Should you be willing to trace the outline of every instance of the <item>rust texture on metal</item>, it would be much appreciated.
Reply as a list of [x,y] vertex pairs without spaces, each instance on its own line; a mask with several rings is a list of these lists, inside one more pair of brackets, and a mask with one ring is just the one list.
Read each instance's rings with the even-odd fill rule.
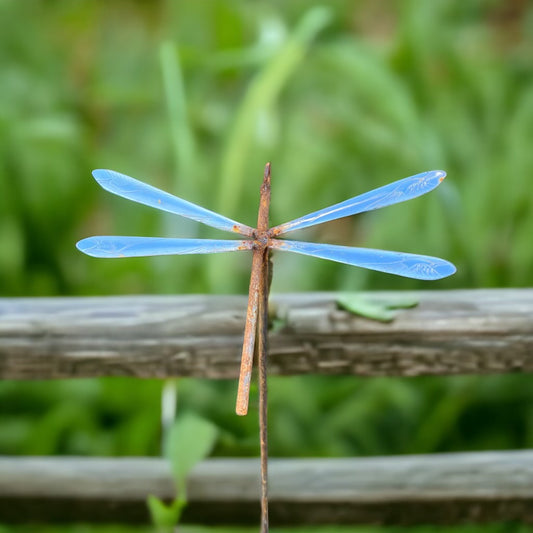
[[259,311],[257,335],[258,345],[257,355],[259,373],[258,377],[259,385],[259,420],[261,471],[261,533],[267,533],[269,529],[268,504],[268,426],[267,379],[268,375],[267,371],[268,349],[268,323],[269,317],[268,304],[272,267],[270,260],[270,252],[267,247],[264,251],[263,269],[262,269],[264,289],[260,296],[259,303]]
[[271,166],[268,162],[265,167],[264,177],[260,192],[260,202],[257,226],[258,237],[263,238],[267,238],[266,234],[269,228],[269,213],[271,193]]
[[249,295],[238,389],[236,407],[236,413],[241,416],[247,414],[254,353],[257,357],[259,370],[259,423],[261,466],[261,533],[268,533],[269,529],[268,504],[268,436],[267,413],[267,364],[268,342],[268,301],[271,277],[270,258],[269,212],[271,192],[271,165],[267,163],[261,188],[257,227],[253,233],[253,252],[252,267],[249,290]]
[[254,231],[252,266],[249,289],[249,294],[240,371],[236,405],[236,413],[242,416],[248,413],[249,395],[252,371],[254,350],[258,324],[259,302],[268,291],[266,280],[268,265],[268,251],[270,240],[268,235],[269,223],[269,214],[271,190],[270,163],[267,163],[261,188],[257,227]]
[[241,416],[247,415],[251,379],[258,313],[258,303],[262,282],[262,274],[263,250],[254,247],[253,252],[252,266],[249,289],[248,305],[247,309],[239,379],[236,407],[236,413]]
[[255,230],[255,229],[250,227],[243,224],[234,224],[232,228],[232,231],[241,235],[248,237],[253,237]]

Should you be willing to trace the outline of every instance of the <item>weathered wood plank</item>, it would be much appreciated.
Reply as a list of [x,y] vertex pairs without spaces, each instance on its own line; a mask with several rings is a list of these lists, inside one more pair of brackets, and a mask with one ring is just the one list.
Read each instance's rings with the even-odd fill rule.
[[[334,293],[312,293],[272,296],[272,307],[284,324],[270,336],[270,372],[276,374],[302,374],[306,373],[376,375],[467,374],[529,372],[533,371],[533,289],[507,289],[500,290],[423,291],[411,294],[420,300],[419,307],[401,311],[394,323],[384,324],[351,315],[337,308]],[[133,297],[13,299],[0,299],[0,379],[38,379],[125,375],[144,377],[192,376],[211,378],[235,378],[238,374],[246,301],[243,296],[138,296]],[[383,293],[368,293],[369,298],[384,300],[405,297],[405,293]]]
[[[272,459],[270,466],[270,499],[271,521],[275,524],[376,523],[398,524],[479,522],[501,520],[514,520],[533,524],[533,451],[512,451],[345,459]],[[148,520],[144,500],[149,493],[169,500],[175,493],[166,461],[154,458],[5,458],[0,458],[0,522],[37,522],[108,521],[135,522]],[[196,523],[257,523],[259,510],[259,465],[256,459],[211,459],[199,465],[192,473],[189,484],[190,507],[186,511],[185,521]]]

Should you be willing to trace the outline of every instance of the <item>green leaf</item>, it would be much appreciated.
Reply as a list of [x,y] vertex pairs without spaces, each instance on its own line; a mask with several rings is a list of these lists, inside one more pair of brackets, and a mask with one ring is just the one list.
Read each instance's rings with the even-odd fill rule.
[[149,495],[147,499],[147,503],[149,510],[152,522],[156,527],[162,531],[167,531],[171,532],[173,528],[179,521],[181,514],[186,503],[183,499],[176,499],[170,504],[165,503],[155,496]]
[[288,320],[285,309],[279,307],[279,305],[275,302],[269,302],[268,315],[268,319],[269,323],[268,326],[270,332],[273,333],[278,332],[287,326]]
[[193,414],[187,414],[177,419],[175,423],[171,428],[168,434],[165,444],[165,456],[170,460],[173,474],[177,487],[179,496],[185,500],[186,480],[189,473],[196,464],[209,455],[215,443],[218,431],[216,427],[205,419]]
[[370,319],[383,322],[391,322],[397,315],[396,309],[411,308],[417,306],[419,302],[414,298],[410,297],[400,298],[396,298],[390,301],[382,301],[358,294],[345,293],[340,295],[336,298],[336,302],[339,307],[352,313]]

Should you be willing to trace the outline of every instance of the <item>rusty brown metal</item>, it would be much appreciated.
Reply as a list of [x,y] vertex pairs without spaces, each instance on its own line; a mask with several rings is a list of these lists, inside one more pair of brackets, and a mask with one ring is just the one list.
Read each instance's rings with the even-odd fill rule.
[[270,261],[270,252],[267,246],[264,252],[265,256],[263,262],[264,268],[262,269],[264,289],[259,298],[259,312],[257,328],[257,350],[259,393],[259,424],[260,446],[261,468],[261,533],[267,533],[269,529],[268,502],[268,421],[267,382],[268,336],[268,320],[269,316],[268,307],[269,292],[272,269],[272,265]]
[[258,234],[265,238],[269,228],[269,213],[271,194],[271,164],[267,163],[265,167],[263,182],[260,191],[260,204],[258,214],[257,230]]
[[268,445],[267,396],[267,366],[268,344],[268,303],[271,275],[271,271],[268,230],[269,226],[269,211],[271,192],[271,166],[268,162],[265,167],[264,178],[261,190],[261,197],[258,218],[258,231],[262,233],[261,237],[265,240],[261,268],[261,287],[259,292],[258,307],[257,341],[258,345],[257,356],[259,372],[259,410],[261,473],[261,533],[268,533],[269,529],[268,502]]
[[246,415],[248,411],[249,395],[252,371],[257,322],[259,293],[261,289],[262,284],[261,280],[262,276],[263,250],[254,246],[253,254],[246,319],[243,344],[238,388],[236,406],[236,414],[242,416]]
[[269,257],[269,248],[271,241],[269,233],[269,212],[271,193],[271,166],[268,162],[265,167],[263,182],[261,188],[257,227],[254,232],[252,268],[249,289],[249,296],[244,337],[236,407],[236,414],[241,415],[246,415],[248,410],[250,385],[251,381],[254,351],[257,355],[259,371],[259,414],[261,469],[261,533],[268,533],[269,529],[268,502],[268,435],[267,412],[267,364],[268,342],[268,299],[270,286],[271,272]]
[[248,305],[244,335],[239,382],[236,405],[236,413],[242,416],[248,413],[249,396],[253,363],[254,348],[256,339],[259,308],[259,303],[267,292],[266,275],[268,271],[268,251],[270,240],[268,233],[269,227],[269,212],[271,192],[271,166],[268,162],[265,168],[263,181],[261,185],[257,227],[254,231],[252,267],[250,280]]

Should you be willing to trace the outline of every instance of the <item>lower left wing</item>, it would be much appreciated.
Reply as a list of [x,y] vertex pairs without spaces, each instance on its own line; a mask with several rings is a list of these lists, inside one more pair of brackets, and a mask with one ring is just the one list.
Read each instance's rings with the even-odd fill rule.
[[202,254],[248,250],[252,248],[252,240],[224,240],[142,237],[118,236],[94,236],[79,241],[76,245],[79,250],[88,255],[95,257],[113,258],[126,257],[135,257],[165,255]]

